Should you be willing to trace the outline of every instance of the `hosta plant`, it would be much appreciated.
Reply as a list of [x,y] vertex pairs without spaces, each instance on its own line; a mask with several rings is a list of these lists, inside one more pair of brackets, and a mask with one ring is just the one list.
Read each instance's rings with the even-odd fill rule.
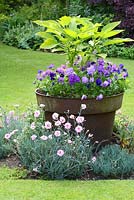
[[88,18],[82,18],[78,16],[73,17],[69,16],[64,16],[57,20],[51,20],[41,21],[39,20],[35,21],[35,23],[46,28],[44,32],[38,32],[38,35],[42,37],[45,41],[40,45],[41,49],[51,49],[53,53],[54,52],[62,51],[66,53],[68,62],[68,64],[72,67],[75,61],[75,57],[78,55],[82,56],[82,60],[81,61],[82,65],[86,63],[87,61],[96,59],[96,57],[103,57],[107,56],[102,54],[102,48],[109,45],[115,44],[132,41],[131,39],[127,38],[115,38],[115,36],[123,31],[123,30],[114,29],[121,23],[119,21],[110,23],[104,26],[103,27],[101,23],[95,23],[95,24]]

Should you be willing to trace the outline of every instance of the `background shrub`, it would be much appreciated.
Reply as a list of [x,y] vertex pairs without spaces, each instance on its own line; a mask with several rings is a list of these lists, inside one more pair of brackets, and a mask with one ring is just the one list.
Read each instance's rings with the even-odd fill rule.
[[118,145],[107,145],[100,150],[96,158],[96,160],[92,161],[92,166],[93,172],[97,174],[102,175],[105,177],[111,177],[116,178],[114,177],[119,177],[123,178],[124,175],[130,175],[134,170],[134,155],[132,154],[128,154],[128,152],[124,149],[120,149],[122,148]]
[[37,32],[41,30],[41,28],[33,25],[33,24],[28,22],[24,25],[18,24],[15,28],[14,25],[11,29],[9,26],[8,31],[7,30],[4,34],[3,40],[2,38],[3,43],[8,44],[6,45],[17,47],[23,49],[30,49],[30,48],[35,50],[39,48],[40,44],[42,43],[42,39],[36,35]]

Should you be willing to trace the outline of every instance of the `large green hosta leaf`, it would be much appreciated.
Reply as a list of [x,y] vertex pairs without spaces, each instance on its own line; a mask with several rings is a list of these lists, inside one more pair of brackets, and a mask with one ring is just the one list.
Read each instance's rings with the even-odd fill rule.
[[134,41],[132,39],[128,38],[113,38],[115,39],[105,41],[103,44],[103,46],[108,46],[109,45],[121,43]]
[[49,38],[45,40],[44,43],[41,44],[40,48],[43,49],[51,49],[57,46],[58,44],[59,43],[55,40],[51,38]]
[[117,22],[113,22],[108,24],[103,27],[101,31],[106,32],[108,32],[112,30],[116,27],[122,22],[118,21]]

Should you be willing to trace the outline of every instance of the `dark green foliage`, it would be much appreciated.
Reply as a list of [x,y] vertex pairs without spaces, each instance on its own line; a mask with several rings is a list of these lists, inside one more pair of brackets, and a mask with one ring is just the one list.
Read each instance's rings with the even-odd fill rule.
[[27,22],[25,25],[21,26],[20,24],[15,27],[10,28],[8,31],[6,31],[3,37],[2,41],[6,44],[10,46],[14,46],[23,49],[29,49],[31,48],[35,50],[35,49],[39,49],[38,48],[42,42],[42,39],[40,37],[36,36],[36,33],[42,28],[38,27],[32,25],[34,24]]
[[134,173],[134,155],[132,154],[128,154],[128,152],[124,149],[120,149],[122,148],[118,145],[107,145],[100,150],[96,158],[96,160],[92,161],[92,166],[93,172],[97,174],[102,175],[105,177],[114,177],[112,178],[118,177],[122,177],[126,175],[130,175],[133,171]]
[[118,57],[130,59],[134,59],[134,47],[133,45],[129,47],[125,47],[124,45],[110,45],[112,46],[103,48],[103,52],[106,53],[107,53],[108,57]]

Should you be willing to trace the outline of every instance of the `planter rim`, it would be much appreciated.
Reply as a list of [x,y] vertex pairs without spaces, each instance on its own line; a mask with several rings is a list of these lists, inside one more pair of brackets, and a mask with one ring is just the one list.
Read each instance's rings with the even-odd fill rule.
[[[64,97],[50,96],[46,96],[45,93],[39,92],[41,91],[37,88],[35,91],[36,94],[41,96],[45,96],[45,97],[53,99],[53,98],[58,99],[63,99],[68,100],[66,99],[71,100],[69,99],[74,100],[80,100],[80,98],[73,98],[69,97],[71,98],[67,97],[68,98]],[[115,95],[108,96],[104,96],[104,97],[101,101],[104,99],[111,98],[123,95],[125,93],[123,92],[120,93]],[[96,98],[86,98],[88,99],[84,99],[84,101],[89,100],[96,100]]]

